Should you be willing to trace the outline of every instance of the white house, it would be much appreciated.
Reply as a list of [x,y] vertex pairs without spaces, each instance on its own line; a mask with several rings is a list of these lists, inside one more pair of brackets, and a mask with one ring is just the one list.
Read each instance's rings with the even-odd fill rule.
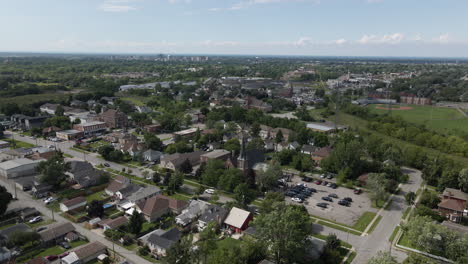
[[60,204],[60,209],[62,212],[66,212],[86,206],[87,202],[86,198],[85,198],[81,196],[78,197],[64,201],[61,203]]

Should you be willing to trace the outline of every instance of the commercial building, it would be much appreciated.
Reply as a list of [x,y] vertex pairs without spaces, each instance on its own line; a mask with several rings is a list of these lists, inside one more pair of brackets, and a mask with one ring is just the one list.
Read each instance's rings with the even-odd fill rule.
[[80,139],[84,137],[84,132],[77,130],[66,130],[62,131],[56,132],[56,137],[60,139],[67,140],[71,140]]
[[2,163],[0,163],[0,176],[7,178],[15,178],[23,176],[27,176],[32,175],[36,173],[36,168],[40,161],[41,160],[32,160],[25,158],[19,158],[21,159],[16,159],[7,161]]
[[90,136],[105,132],[107,128],[106,123],[104,122],[98,121],[94,121],[92,122],[81,124],[77,124],[73,126],[74,130],[77,130],[84,133],[84,136]]

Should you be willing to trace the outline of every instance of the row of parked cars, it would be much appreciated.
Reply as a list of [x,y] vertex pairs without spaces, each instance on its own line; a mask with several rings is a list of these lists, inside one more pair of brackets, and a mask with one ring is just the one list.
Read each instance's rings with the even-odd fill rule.
[[285,196],[292,197],[292,201],[298,202],[301,203],[306,199],[312,195],[313,193],[317,192],[317,190],[313,188],[308,187],[304,184],[298,184],[294,186],[289,190],[285,193]]

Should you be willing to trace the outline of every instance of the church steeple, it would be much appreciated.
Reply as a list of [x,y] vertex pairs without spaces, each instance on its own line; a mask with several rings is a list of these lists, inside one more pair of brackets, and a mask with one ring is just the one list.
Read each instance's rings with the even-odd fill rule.
[[247,139],[245,135],[242,135],[241,144],[241,150],[237,161],[238,165],[238,168],[245,171],[246,170],[248,169],[248,167],[247,153],[246,149]]

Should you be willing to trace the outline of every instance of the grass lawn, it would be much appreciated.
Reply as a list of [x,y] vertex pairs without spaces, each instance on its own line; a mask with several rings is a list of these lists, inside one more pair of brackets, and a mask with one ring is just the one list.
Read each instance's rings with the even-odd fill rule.
[[354,250],[349,256],[345,263],[343,264],[351,264],[356,256],[357,254]]
[[78,241],[74,241],[69,243],[72,248],[74,248],[88,243],[88,241],[82,240],[76,240]]
[[105,194],[105,193],[104,189],[103,191],[100,191],[87,196],[86,197],[87,202],[89,203],[94,200],[102,200],[105,198],[101,195]]
[[125,101],[129,102],[137,106],[145,106],[148,99],[147,97],[137,96],[132,96],[130,97],[123,97],[119,98]]
[[413,246],[406,236],[405,233],[403,233],[400,239],[397,244],[398,244],[402,246],[413,248],[417,249],[417,248]]
[[122,246],[128,250],[132,251],[136,249],[137,247],[138,249],[138,245],[136,243],[132,243],[134,244],[126,245]]
[[174,193],[176,194],[170,195],[170,197],[175,199],[178,200],[188,201],[192,198],[190,197],[186,197],[188,196],[178,193]]
[[403,212],[402,219],[406,219],[406,218],[409,213],[411,209],[411,207],[409,207]]
[[57,255],[61,254],[67,250],[59,246],[52,246],[54,247],[50,247],[41,252],[38,256],[42,256],[43,257],[53,255]]
[[236,245],[240,245],[242,242],[239,240],[237,240],[229,237],[227,238],[226,238],[217,242],[218,247],[231,248]]
[[349,229],[340,225],[333,224],[319,220],[317,223],[321,225],[326,226],[339,230],[350,233],[356,235],[360,236],[363,233],[352,230]]
[[149,230],[156,228],[159,225],[155,223],[146,222],[144,223],[143,223],[141,231],[141,233],[144,233],[148,231]]
[[1,140],[8,142],[9,142],[11,147],[20,148],[31,148],[35,146],[36,145],[25,142],[21,141],[15,139],[15,140],[8,138],[4,139]]
[[[312,236],[323,240],[326,240],[327,236],[328,235],[318,234],[312,234]],[[347,248],[352,248],[352,245],[344,241],[341,241],[341,246]]]
[[372,232],[377,226],[382,218],[382,217],[383,216],[379,215],[374,223],[373,223],[368,232],[369,234],[372,233]]
[[373,219],[375,217],[376,213],[372,212],[365,212],[365,213],[361,215],[361,216],[358,220],[353,226],[353,228],[360,231],[364,231]]
[[8,228],[12,226],[14,226],[18,223],[15,222],[13,223],[4,225],[0,227],[0,231],[1,230]]
[[[457,109],[451,108],[434,107],[430,106],[426,106],[408,105],[413,109],[402,111],[392,111],[391,114],[400,116],[407,121],[414,123],[423,124],[429,128],[443,133],[449,130],[459,130],[463,131],[468,132],[468,118],[464,117]],[[380,109],[376,109],[377,105],[371,105],[367,107],[369,107],[372,112],[379,114],[385,114],[389,112],[386,110]]]
[[75,157],[71,155],[66,153],[63,153],[64,157],[70,158],[74,158]]
[[392,242],[394,242],[392,241],[396,238],[395,237],[400,229],[400,226],[396,226],[396,227],[393,231],[390,237],[389,236],[389,241]]

